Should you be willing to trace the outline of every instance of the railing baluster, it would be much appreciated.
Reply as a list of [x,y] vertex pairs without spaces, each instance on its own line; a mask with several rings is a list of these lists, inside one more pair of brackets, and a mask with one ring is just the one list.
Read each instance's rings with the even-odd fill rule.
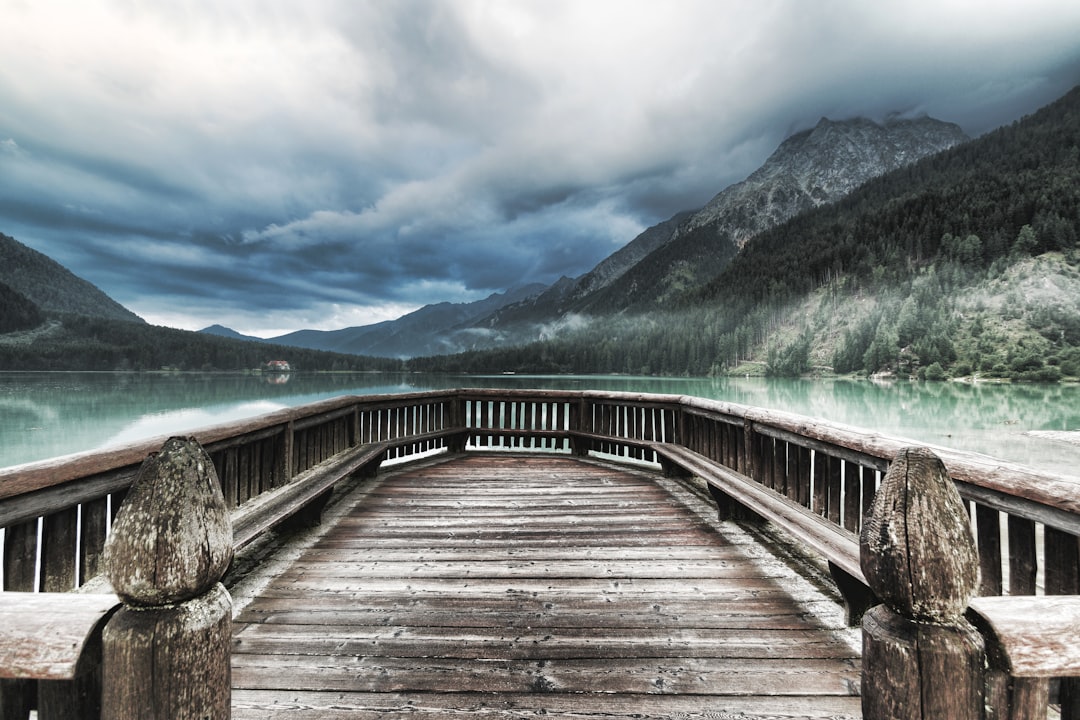
[[817,514],[823,517],[827,517],[828,505],[828,458],[823,452],[817,450],[813,451],[813,477],[812,500],[812,510]]
[[809,509],[811,506],[811,474],[812,470],[811,459],[811,450],[807,447],[798,445],[795,449],[796,474],[797,480],[796,500],[800,505]]
[[1009,514],[1007,524],[1009,555],[1009,595],[1036,595],[1037,563],[1035,522]]
[[1000,524],[1000,515],[998,511],[977,503],[975,507],[976,541],[979,554],[979,561],[981,581],[980,594],[986,596],[996,596],[1002,594],[1002,566]]
[[11,591],[33,592],[36,587],[38,535],[39,520],[35,519],[9,526],[5,529],[4,544],[4,565],[3,570],[4,590]]
[[861,472],[862,480],[861,484],[862,490],[862,502],[860,510],[860,530],[864,521],[869,517],[876,493],[878,472],[874,467],[862,466]]
[[76,530],[78,510],[77,505],[43,516],[41,535],[41,563],[39,588],[45,592],[64,592],[74,589],[76,582],[76,560],[78,539]]
[[837,525],[841,524],[842,489],[842,461],[837,458],[829,456],[827,465],[828,481],[828,517],[830,521]]
[[1076,536],[1048,526],[1044,530],[1045,556],[1045,583],[1046,593],[1052,595],[1058,594],[1067,595],[1080,594],[1080,545]]
[[772,438],[772,459],[771,463],[773,483],[772,486],[778,493],[787,495],[787,443],[777,438]]
[[844,479],[844,500],[843,527],[847,530],[855,533],[859,533],[862,498],[861,467],[856,463],[845,460],[843,473]]
[[82,585],[99,574],[102,569],[102,555],[107,532],[108,520],[108,497],[104,497],[82,504],[81,511],[79,550],[79,572],[78,585]]

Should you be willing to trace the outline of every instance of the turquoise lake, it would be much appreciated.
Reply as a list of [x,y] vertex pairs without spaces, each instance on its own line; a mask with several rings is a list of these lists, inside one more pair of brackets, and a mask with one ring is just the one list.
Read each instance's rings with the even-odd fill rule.
[[186,432],[198,427],[249,417],[342,394],[373,394],[465,387],[619,390],[693,395],[797,413],[930,444],[968,450],[1080,478],[1080,446],[1028,435],[1032,431],[1080,431],[1080,386],[894,382],[880,383],[867,380],[800,380],[757,378],[668,378],[609,376],[450,376],[363,374],[293,374],[285,377],[230,374],[36,373],[0,373],[0,467],[117,445],[156,436]]

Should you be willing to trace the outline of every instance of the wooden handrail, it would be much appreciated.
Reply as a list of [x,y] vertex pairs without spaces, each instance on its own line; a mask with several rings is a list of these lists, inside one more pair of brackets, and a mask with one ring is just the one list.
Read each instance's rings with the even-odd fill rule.
[[[672,462],[709,475],[716,491],[737,477],[726,498],[751,502],[761,512],[770,503],[787,502],[800,511],[772,516],[814,520],[800,537],[812,545],[816,534],[811,525],[830,524],[851,538],[828,551],[847,553],[870,518],[870,508],[896,454],[913,442],[789,413],[688,396],[592,391],[463,389],[369,396],[344,396],[192,432],[212,459],[227,511],[243,522],[234,543],[240,545],[327,492],[340,478],[387,459],[411,459],[431,452],[514,451],[596,454],[613,459],[649,462],[668,467]],[[105,451],[81,454],[0,470],[0,526],[5,530],[3,552],[4,590],[71,590],[98,574],[107,530],[146,456],[161,447],[161,437]],[[1036,595],[1036,567],[1042,566],[1046,594],[1080,595],[1080,485],[1074,480],[971,453],[932,448],[966,504],[983,575],[979,595]],[[846,578],[864,582],[847,557],[833,557],[829,564],[847,567]],[[1006,566],[1011,578],[1007,589],[1002,580]],[[1003,523],[1009,526],[1006,542],[1000,533]],[[1080,696],[1070,684],[1065,696]]]
[[[466,389],[366,396],[344,396],[196,431],[194,435],[214,458],[230,508],[286,484],[313,465],[353,445],[390,440],[395,444],[392,457],[401,458],[440,448],[500,449],[577,452],[598,451],[614,457],[659,462],[659,458],[641,447],[644,441],[683,445],[784,494],[856,534],[879,481],[893,455],[912,442],[821,420],[726,402],[686,396],[597,391]],[[80,584],[97,572],[96,559],[109,507],[117,508],[143,459],[165,440],[156,438],[118,448],[0,469],[0,527],[10,529],[4,555],[5,589],[62,589]],[[964,498],[974,505],[981,528],[978,538],[990,584],[982,594],[999,594],[1005,589],[994,585],[994,565],[1013,568],[1013,592],[1035,592],[1025,569],[1037,566],[1027,538],[1036,523],[1050,528],[1049,592],[1080,592],[1077,569],[1071,565],[1067,546],[1080,534],[1080,486],[1076,481],[975,454],[935,447]],[[19,565],[28,545],[36,542],[38,518],[47,518],[46,533],[60,532],[75,508],[82,506],[86,538],[60,537],[50,545],[48,558],[73,555],[58,573]],[[1006,514],[1015,530],[1007,545],[995,536],[998,513]],[[416,448],[403,440],[416,437]],[[84,556],[75,560],[77,546]]]

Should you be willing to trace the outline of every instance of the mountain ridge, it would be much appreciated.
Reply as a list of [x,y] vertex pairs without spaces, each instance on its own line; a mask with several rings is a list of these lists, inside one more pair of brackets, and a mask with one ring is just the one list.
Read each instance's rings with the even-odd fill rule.
[[824,372],[932,380],[956,378],[1049,382],[1080,377],[1080,143],[1080,85],[1056,101],[1011,124],[868,181],[837,201],[816,207],[752,237],[719,275],[666,310],[610,315],[576,333],[506,351],[413,360],[413,371],[470,372],[565,372],[692,375],[743,373],[795,376]]
[[475,338],[484,333],[470,326],[479,319],[490,315],[504,305],[535,296],[546,288],[541,284],[529,284],[468,303],[443,302],[426,305],[397,319],[333,330],[319,330],[305,329],[265,339],[242,335],[234,330],[217,325],[201,329],[202,333],[330,352],[404,359],[421,354],[443,354],[470,349],[475,343]]
[[56,261],[9,236],[0,232],[0,281],[44,311],[75,314],[144,323],[143,319],[123,306],[87,280],[79,277]]
[[969,140],[959,125],[927,117],[912,119],[891,118],[881,122],[859,117],[847,120],[820,119],[816,125],[788,136],[756,171],[743,180],[725,187],[700,209],[682,212],[649,228],[576,280],[573,286],[553,288],[526,303],[507,306],[483,321],[483,327],[534,340],[543,328],[550,327],[570,315],[592,315],[656,309],[707,283],[730,262],[750,237],[804,211],[841,198],[870,179]]

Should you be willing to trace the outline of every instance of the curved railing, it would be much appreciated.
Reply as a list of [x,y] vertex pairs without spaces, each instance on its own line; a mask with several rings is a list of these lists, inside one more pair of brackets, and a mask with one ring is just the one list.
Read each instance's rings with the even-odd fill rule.
[[[286,486],[306,471],[348,449],[369,444],[386,444],[386,460],[403,460],[441,450],[597,453],[612,459],[662,464],[661,444],[682,446],[749,478],[855,535],[859,532],[880,479],[897,451],[911,442],[821,420],[731,403],[684,396],[585,391],[462,390],[371,396],[345,396],[193,432],[213,458],[228,507],[237,508],[267,492]],[[115,449],[75,455],[0,470],[0,526],[3,530],[3,590],[74,590],[97,574],[107,528],[145,456],[161,447],[162,437]],[[935,448],[970,508],[979,548],[983,594],[1080,594],[1080,483],[972,453]]]

